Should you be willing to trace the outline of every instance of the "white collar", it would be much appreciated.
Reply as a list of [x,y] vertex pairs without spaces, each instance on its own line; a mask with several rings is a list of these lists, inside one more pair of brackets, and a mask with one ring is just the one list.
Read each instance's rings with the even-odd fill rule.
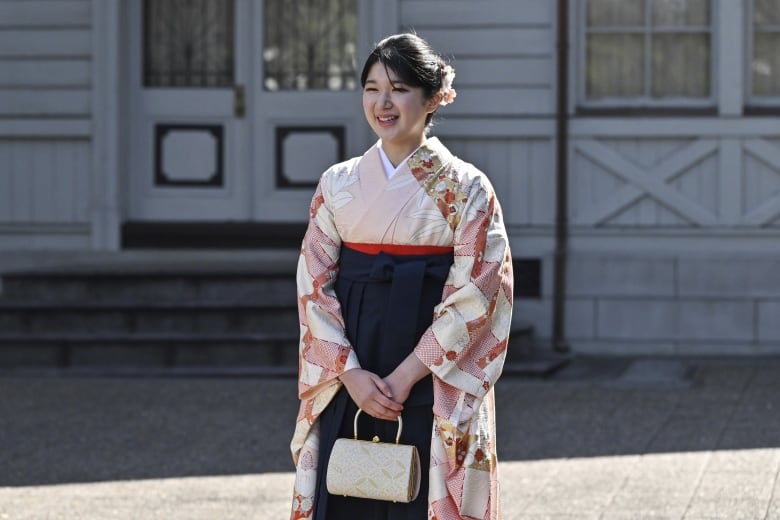
[[381,145],[380,141],[377,146],[385,175],[389,179],[393,177],[397,172],[399,168],[393,165],[386,154]]
[[381,140],[377,144],[377,146],[385,174],[388,179],[392,178],[403,167],[407,161],[417,150],[416,149],[400,162],[398,166],[393,166],[392,162],[389,159],[382,147]]

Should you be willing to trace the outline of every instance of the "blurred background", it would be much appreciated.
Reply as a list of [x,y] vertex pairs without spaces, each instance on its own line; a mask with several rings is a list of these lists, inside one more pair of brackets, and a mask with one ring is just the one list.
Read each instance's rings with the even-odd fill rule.
[[292,273],[317,178],[329,164],[362,153],[375,140],[362,115],[357,74],[373,44],[387,34],[412,29],[451,59],[456,71],[457,102],[443,109],[433,130],[454,152],[487,172],[502,202],[516,263],[516,311],[510,361],[548,360],[564,354],[755,355],[780,352],[780,49],[780,0],[469,0],[2,0],[0,10],[0,365],[7,367],[54,366],[237,367],[295,372],[297,331]]

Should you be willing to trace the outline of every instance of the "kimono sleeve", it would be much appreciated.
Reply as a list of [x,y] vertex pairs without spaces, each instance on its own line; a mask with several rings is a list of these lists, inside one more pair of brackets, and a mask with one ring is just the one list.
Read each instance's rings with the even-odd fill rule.
[[481,401],[500,375],[505,357],[512,312],[513,292],[512,258],[500,206],[492,187],[484,175],[478,175],[471,181],[466,202],[460,209],[460,219],[454,231],[454,262],[445,285],[442,302],[436,307],[433,323],[421,338],[415,350],[417,357],[444,383]]
[[344,322],[334,286],[338,273],[338,264],[341,240],[335,224],[333,212],[326,199],[327,171],[321,179],[311,202],[308,227],[304,237],[297,268],[297,292],[300,327],[299,358],[299,398],[310,399],[326,387],[337,383],[336,377],[347,370],[359,367],[359,362],[346,336]]

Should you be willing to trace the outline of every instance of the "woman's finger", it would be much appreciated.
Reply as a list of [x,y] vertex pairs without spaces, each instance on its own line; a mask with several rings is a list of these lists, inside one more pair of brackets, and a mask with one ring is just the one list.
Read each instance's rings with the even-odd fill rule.
[[372,379],[377,388],[381,391],[383,395],[384,395],[390,399],[394,398],[391,387],[381,378],[377,374],[372,374]]
[[374,417],[385,420],[394,421],[396,420],[400,412],[393,409],[385,406],[380,403],[375,401],[374,406],[375,413]]
[[378,391],[374,398],[383,406],[391,409],[400,411],[401,407],[395,400],[391,388],[383,379],[376,375],[373,375],[372,379]]

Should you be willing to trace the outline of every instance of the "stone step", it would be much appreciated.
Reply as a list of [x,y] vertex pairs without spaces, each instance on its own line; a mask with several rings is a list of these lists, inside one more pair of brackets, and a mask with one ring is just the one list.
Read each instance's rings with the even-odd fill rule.
[[7,298],[0,298],[0,311],[16,311],[21,312],[65,309],[82,310],[86,312],[105,309],[130,310],[141,310],[145,309],[166,311],[174,309],[189,310],[237,309],[279,311],[293,310],[297,313],[297,302],[293,301],[283,304],[276,302],[271,303],[228,299],[197,300],[187,301],[175,301],[157,300],[148,302],[117,299],[103,302],[87,301],[44,301],[14,300]]
[[198,274],[154,273],[118,274],[114,273],[74,274],[56,272],[52,273],[15,273],[3,275],[3,299],[8,301],[65,303],[70,302],[92,302],[96,303],[120,301],[149,303],[162,302],[180,302],[226,300],[264,305],[295,305],[296,299],[295,279],[293,275],[233,273],[210,273]]
[[0,333],[0,366],[63,366],[136,366],[159,367],[182,366],[282,366],[297,367],[298,349],[297,330],[295,334],[268,333],[238,334],[187,334],[177,333],[137,334],[81,333],[39,334],[32,335]]
[[[295,271],[295,255],[285,252],[262,259],[224,260],[202,257],[191,261],[183,256],[165,260],[131,257],[103,263],[50,267],[24,272],[3,273],[0,301],[0,367],[105,367],[113,369],[135,368],[154,370],[171,369],[261,371],[268,369],[293,374],[297,372],[299,322],[297,314]],[[508,359],[523,359],[534,351],[533,325],[516,320],[510,340]]]
[[166,332],[189,333],[209,333],[222,332],[245,333],[296,332],[299,327],[297,308],[293,306],[269,306],[238,302],[175,302],[161,301],[145,303],[135,302],[88,303],[68,302],[57,304],[53,302],[20,302],[0,301],[0,331],[8,333],[31,333],[44,334],[74,332],[109,333],[161,333]]

